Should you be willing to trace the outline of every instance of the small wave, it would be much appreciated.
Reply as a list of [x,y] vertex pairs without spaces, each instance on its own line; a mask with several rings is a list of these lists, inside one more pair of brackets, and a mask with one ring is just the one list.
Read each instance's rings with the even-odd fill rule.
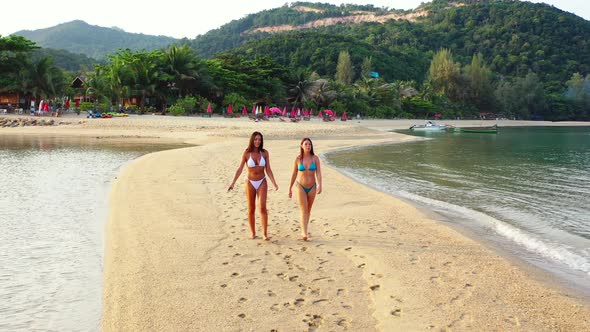
[[550,241],[494,218],[484,213],[480,212],[464,207],[441,201],[424,197],[390,186],[384,185],[388,183],[381,179],[370,176],[365,176],[358,174],[358,170],[352,171],[345,169],[339,169],[348,176],[360,182],[368,185],[381,191],[419,203],[430,207],[434,210],[453,215],[459,215],[478,222],[481,226],[492,230],[497,234],[509,240],[530,252],[534,253],[552,261],[561,263],[566,265],[572,269],[580,271],[590,276],[590,255],[584,254],[584,251],[576,252],[576,249],[563,244]]

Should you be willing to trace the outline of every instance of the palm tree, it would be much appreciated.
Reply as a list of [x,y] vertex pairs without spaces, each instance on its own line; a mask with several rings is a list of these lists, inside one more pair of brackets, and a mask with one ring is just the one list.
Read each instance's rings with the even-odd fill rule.
[[294,84],[289,91],[288,99],[291,100],[294,106],[303,107],[303,104],[310,99],[313,93],[314,89],[314,85],[315,81],[307,79],[307,73],[301,71],[297,76],[297,83]]
[[317,106],[318,110],[321,106],[326,106],[326,107],[330,104],[336,99],[338,95],[336,91],[332,88],[328,80],[324,79],[315,80],[311,89],[311,97]]

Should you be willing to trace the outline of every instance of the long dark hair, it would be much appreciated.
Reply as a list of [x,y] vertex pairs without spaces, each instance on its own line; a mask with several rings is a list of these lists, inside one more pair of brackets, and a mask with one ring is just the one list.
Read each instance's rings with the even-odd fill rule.
[[264,151],[263,144],[263,136],[260,132],[256,131],[254,132],[253,132],[250,138],[249,143],[247,150],[249,152],[253,152],[255,147],[254,144],[254,140],[257,135],[260,135],[261,141],[259,149],[260,154],[261,153]]
[[303,156],[304,152],[302,146],[302,145],[306,140],[310,142],[311,146],[311,148],[310,152],[312,156],[315,155],[314,152],[313,148],[313,144],[312,140],[308,137],[306,137],[302,139],[300,143],[300,157],[299,159],[302,164],[303,160]]

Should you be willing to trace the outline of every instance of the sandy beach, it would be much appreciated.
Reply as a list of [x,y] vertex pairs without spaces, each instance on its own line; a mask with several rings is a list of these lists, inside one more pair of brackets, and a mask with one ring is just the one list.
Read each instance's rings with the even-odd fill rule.
[[[415,138],[387,131],[422,122],[418,120],[369,120],[326,123],[318,120],[297,123],[273,121],[254,122],[246,119],[146,116],[110,119],[88,119],[73,116],[62,118],[63,125],[51,127],[0,128],[1,135],[48,135],[120,142],[139,141],[149,144],[186,142],[187,148],[152,153],[135,160],[123,169],[113,184],[106,230],[102,330],[107,331],[311,331],[586,331],[590,330],[590,300],[558,285],[548,274],[508,258],[432,218],[431,214],[401,200],[361,185],[323,164],[324,187],[313,208],[310,228],[311,242],[299,242],[299,213],[295,198],[291,201],[287,195],[292,163],[299,150],[299,140],[306,135],[312,137],[316,153],[373,144],[401,142]],[[270,241],[249,239],[243,183],[239,181],[235,191],[226,192],[251,132],[262,131],[279,191],[269,190],[268,199]],[[499,126],[554,125],[588,125],[584,123],[559,123],[515,121],[498,121]],[[493,121],[440,121],[447,124],[484,126],[497,123]]]

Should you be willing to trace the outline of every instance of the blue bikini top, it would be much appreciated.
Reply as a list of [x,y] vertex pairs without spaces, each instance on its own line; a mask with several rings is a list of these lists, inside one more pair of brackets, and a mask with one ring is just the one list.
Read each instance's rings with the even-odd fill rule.
[[[314,161],[312,161],[312,162],[307,170],[311,171],[315,171],[317,169],[316,165]],[[305,167],[301,161],[300,164],[298,166],[298,170],[300,171],[304,171],[306,170]]]

